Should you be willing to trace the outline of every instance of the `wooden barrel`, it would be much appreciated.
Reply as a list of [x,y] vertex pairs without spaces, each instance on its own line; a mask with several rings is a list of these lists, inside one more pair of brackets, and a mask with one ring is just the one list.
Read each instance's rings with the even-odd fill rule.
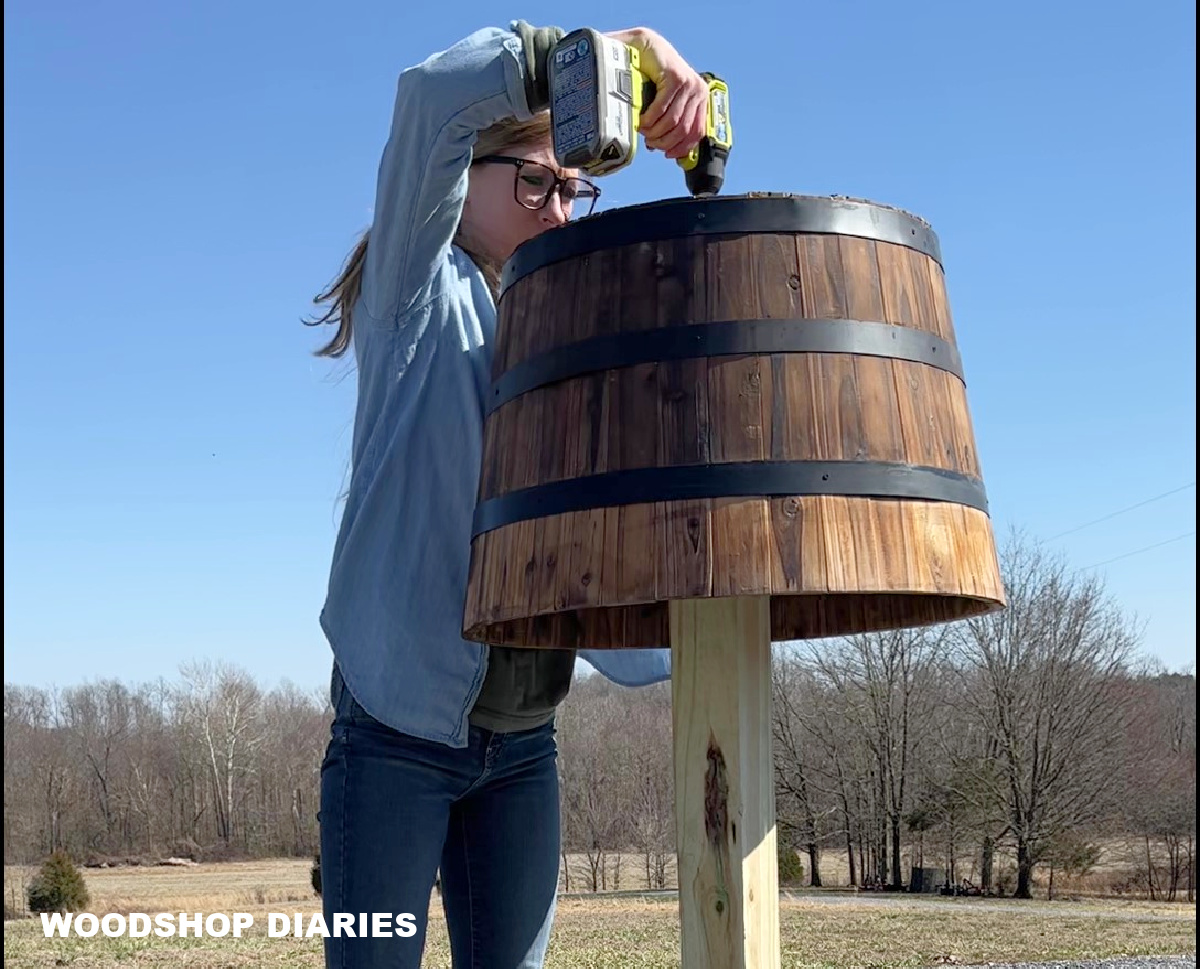
[[543,234],[520,247],[505,266],[464,616],[464,637],[487,643],[532,647],[633,648],[669,646],[669,599],[770,595],[773,642],[933,624],[982,614],[1003,606],[1004,596],[936,236],[924,221],[888,206],[844,198],[751,195],[672,200],[614,210]]

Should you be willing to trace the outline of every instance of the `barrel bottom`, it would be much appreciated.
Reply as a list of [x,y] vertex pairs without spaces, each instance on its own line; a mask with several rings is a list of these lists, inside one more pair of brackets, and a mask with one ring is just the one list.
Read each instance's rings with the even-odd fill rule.
[[990,520],[982,511],[949,502],[809,496],[786,498],[711,499],[591,509],[507,525],[480,535],[474,540],[463,635],[472,641],[532,648],[620,649],[670,647],[667,602],[676,599],[761,595],[771,596],[771,640],[778,642],[927,626],[983,615],[1003,607],[1005,601]]
[[[771,640],[777,642],[934,625],[985,614],[998,608],[994,602],[946,596],[906,594],[812,594],[771,597]],[[477,625],[465,633],[466,638],[490,644],[534,648],[614,649],[627,648],[665,648],[669,647],[668,603],[661,602],[641,605],[580,609],[523,619]]]

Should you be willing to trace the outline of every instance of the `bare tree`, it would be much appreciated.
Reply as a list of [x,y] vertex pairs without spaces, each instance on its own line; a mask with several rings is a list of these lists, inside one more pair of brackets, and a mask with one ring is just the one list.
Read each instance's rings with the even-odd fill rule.
[[586,860],[585,880],[592,892],[607,888],[609,856],[616,846],[622,796],[623,779],[617,756],[623,745],[618,698],[594,677],[577,679],[558,717],[560,756],[560,798],[562,806],[564,845],[584,855]]
[[671,704],[670,686],[662,684],[626,697],[630,770],[628,795],[629,819],[628,832],[620,833],[630,837],[641,853],[645,883],[648,888],[667,888],[667,873],[675,845],[674,789]]
[[1098,580],[1069,571],[1063,563],[1014,536],[1004,551],[1002,567],[1009,602],[1004,611],[956,625],[966,690],[976,692],[980,721],[994,747],[996,763],[977,764],[972,787],[1006,803],[1008,823],[1017,849],[1017,897],[1030,898],[1032,874],[1044,847],[1062,833],[1098,822],[1104,794],[1117,774],[1111,739],[1123,733],[1127,708],[1121,685],[1137,638],[1120,612],[1105,596]]
[[123,684],[113,681],[71,687],[62,692],[63,726],[88,771],[88,786],[93,792],[101,825],[89,835],[89,847],[110,850],[114,842],[114,828],[126,806],[121,803],[123,793],[117,779],[124,766],[124,749],[130,735],[132,715],[129,692]]
[[[948,878],[957,887],[975,888],[987,893],[993,889],[994,862],[997,845],[1008,833],[1008,801],[1004,794],[1005,786],[999,772],[998,747],[992,730],[987,727],[981,714],[979,691],[964,688],[964,679],[954,667],[948,664],[939,673],[945,686],[942,692],[943,709],[937,719],[935,755],[928,758],[920,801],[937,831],[943,835]],[[977,846],[964,872],[958,860],[966,844]]]
[[911,792],[910,781],[917,754],[929,732],[934,697],[932,670],[938,665],[947,645],[946,626],[932,629],[903,629],[852,637],[827,647],[810,647],[809,656],[820,681],[837,695],[859,738],[871,755],[873,784],[881,810],[880,853],[890,860],[890,884],[898,890],[904,884],[901,869],[901,828]]
[[[1137,678],[1127,684],[1132,714],[1124,735],[1116,740],[1123,750],[1123,769],[1119,784],[1122,795],[1111,806],[1110,816],[1122,818],[1127,833],[1138,836],[1144,851],[1144,885],[1151,898],[1164,897],[1172,901],[1181,891],[1190,902],[1194,899],[1194,853],[1196,808],[1195,677],[1167,673],[1158,666],[1148,665]],[[1164,851],[1166,856],[1165,866],[1159,862]]]
[[29,695],[28,715],[31,728],[30,756],[34,766],[33,780],[42,798],[43,824],[39,839],[41,852],[46,855],[70,844],[73,826],[80,823],[82,812],[78,810],[81,784],[69,738],[63,727],[60,696],[57,689],[46,691],[32,691]]
[[824,813],[821,802],[823,791],[820,785],[816,760],[821,747],[816,738],[822,735],[813,723],[816,708],[821,705],[818,688],[805,664],[794,655],[785,654],[776,658],[772,665],[773,692],[772,709],[776,811],[781,839],[789,848],[794,845],[807,854],[811,887],[822,887],[820,868]]
[[199,744],[211,773],[218,835],[227,846],[233,839],[238,781],[250,772],[251,754],[262,741],[260,718],[261,691],[246,674],[223,663],[206,663],[186,665],[182,672],[188,690],[185,701],[188,727]]
[[5,865],[22,862],[40,846],[39,818],[41,811],[37,796],[39,788],[38,778],[39,764],[35,755],[38,739],[38,713],[43,706],[37,689],[6,684],[4,694],[4,831]]
[[281,853],[296,855],[304,854],[317,837],[316,801],[314,791],[319,790],[319,773],[328,731],[328,718],[319,697],[303,691],[289,681],[284,681],[279,687],[263,697],[261,705],[262,736],[255,763],[258,816],[253,823],[262,830],[261,838],[271,849]]
[[174,825],[180,757],[177,747],[172,741],[172,719],[174,715],[174,691],[162,680],[136,688],[131,697],[132,726],[123,746],[125,769],[123,796],[130,815],[130,829],[118,850],[131,851],[137,849],[152,855],[157,843],[174,839],[177,832]]

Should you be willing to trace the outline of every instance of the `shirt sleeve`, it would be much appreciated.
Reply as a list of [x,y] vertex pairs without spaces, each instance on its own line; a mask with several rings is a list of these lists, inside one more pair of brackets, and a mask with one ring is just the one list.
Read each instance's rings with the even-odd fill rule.
[[580,650],[577,655],[612,682],[624,687],[639,687],[670,680],[672,670],[670,648],[637,648],[639,649]]
[[373,221],[364,269],[362,306],[376,324],[392,325],[428,295],[435,267],[453,240],[465,198],[473,146],[479,132],[505,118],[527,119],[546,106],[540,101],[545,89],[544,79],[538,76],[539,62],[544,65],[544,51],[564,33],[559,28],[533,28],[519,20],[506,29],[493,27],[480,30],[400,74],[389,135],[378,171]]

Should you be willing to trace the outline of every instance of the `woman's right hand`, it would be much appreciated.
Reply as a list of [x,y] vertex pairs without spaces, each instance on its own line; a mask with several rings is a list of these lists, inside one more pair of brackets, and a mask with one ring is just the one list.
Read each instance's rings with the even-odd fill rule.
[[641,129],[647,148],[663,151],[672,160],[685,156],[706,134],[709,91],[707,83],[683,58],[665,38],[648,28],[638,27],[607,34],[639,50],[642,73],[656,85],[656,93],[652,103],[643,109]]

